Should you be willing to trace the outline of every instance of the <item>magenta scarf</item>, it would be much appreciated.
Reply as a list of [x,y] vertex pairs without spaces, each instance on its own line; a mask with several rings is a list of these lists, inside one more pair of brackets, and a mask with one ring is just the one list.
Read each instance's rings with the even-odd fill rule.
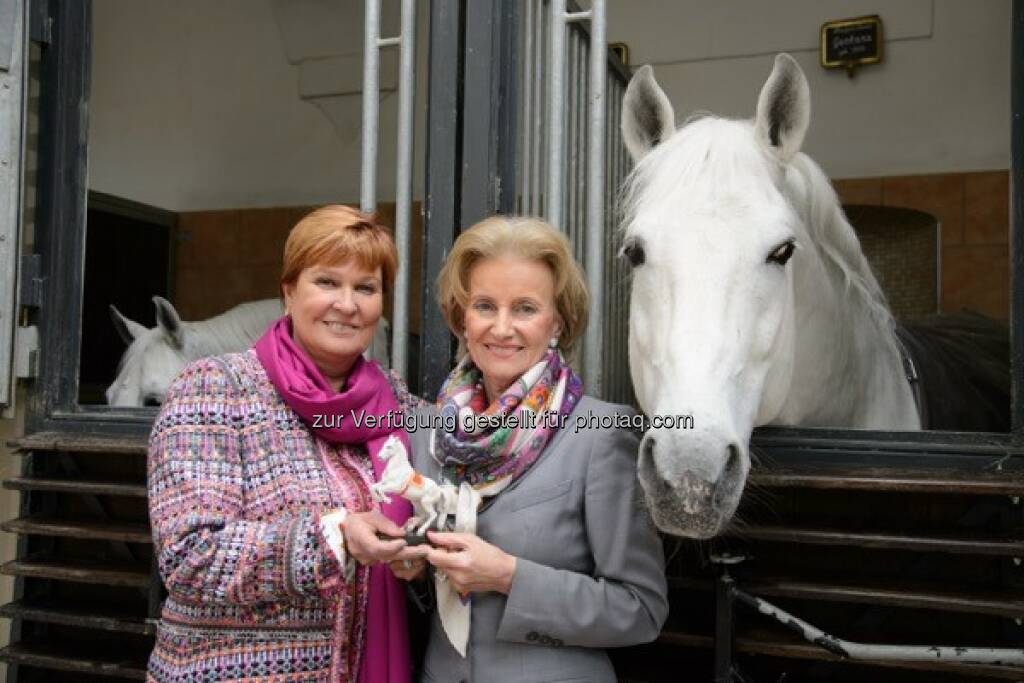
[[[357,428],[349,411],[381,416],[401,411],[390,383],[378,366],[360,356],[352,367],[342,392],[335,391],[320,370],[291,337],[291,319],[286,316],[273,323],[254,346],[258,358],[281,397],[317,435],[333,443],[365,445],[371,456],[375,481],[379,481],[385,465],[377,456],[388,436],[394,433],[409,450],[408,438],[403,430],[388,431],[387,420],[380,420],[374,429],[363,423]],[[404,588],[385,564],[370,566],[368,606],[365,647],[362,653],[358,681],[362,683],[410,683],[411,667],[406,620]],[[391,504],[381,504],[381,513],[400,526],[412,515],[411,503],[395,495]],[[312,428],[316,415],[344,415],[338,427],[328,429]],[[332,681],[337,680],[332,670]]]

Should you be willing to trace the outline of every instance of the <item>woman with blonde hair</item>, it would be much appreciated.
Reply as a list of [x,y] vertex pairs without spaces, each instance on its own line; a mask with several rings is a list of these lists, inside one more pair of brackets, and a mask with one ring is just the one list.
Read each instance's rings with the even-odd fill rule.
[[[560,680],[615,681],[615,674],[603,648],[653,641],[668,614],[662,545],[638,494],[635,467],[637,437],[628,431],[600,427],[601,418],[633,416],[631,409],[590,398],[569,363],[587,321],[588,297],[582,274],[563,235],[538,219],[493,217],[460,234],[440,274],[437,291],[448,325],[460,341],[461,359],[446,380],[433,411],[455,419],[455,430],[420,431],[410,435],[416,469],[429,477],[459,486],[468,482],[482,497],[475,534],[429,532],[429,562],[442,578],[423,669],[424,681],[538,682]],[[447,591],[457,599],[444,600]]]
[[[393,285],[398,256],[388,231],[366,215],[346,206],[327,206],[311,212],[293,228],[286,242],[281,286],[286,312],[247,352],[202,359],[187,366],[172,385],[151,432],[148,465],[149,506],[159,569],[168,592],[148,668],[148,681],[335,681],[371,683],[407,683],[411,675],[406,629],[404,588],[385,565],[367,566],[375,561],[408,560],[414,571],[421,553],[405,547],[401,526],[411,511],[401,498],[377,510],[368,490],[384,467],[376,456],[388,437],[407,438],[386,420],[356,423],[351,414],[382,416],[409,409],[413,402],[403,384],[363,358],[382,313],[385,290]],[[341,527],[348,517],[394,540],[344,545]]]

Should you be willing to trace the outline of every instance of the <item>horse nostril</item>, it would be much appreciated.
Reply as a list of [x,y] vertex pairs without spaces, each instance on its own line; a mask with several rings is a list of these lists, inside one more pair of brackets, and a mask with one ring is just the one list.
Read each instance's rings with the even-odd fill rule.
[[741,466],[741,455],[739,447],[735,444],[728,444],[726,459],[722,474],[722,480],[727,482],[733,480],[737,476]]
[[641,451],[641,458],[653,459],[655,446],[656,446],[656,439],[648,435],[644,440]]

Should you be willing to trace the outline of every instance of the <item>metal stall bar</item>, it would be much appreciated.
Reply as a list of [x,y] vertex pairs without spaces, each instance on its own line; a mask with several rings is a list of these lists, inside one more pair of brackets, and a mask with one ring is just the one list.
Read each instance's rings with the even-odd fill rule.
[[376,186],[379,127],[379,52],[381,48],[398,46],[400,53],[399,97],[395,223],[396,245],[399,255],[399,263],[396,275],[392,319],[392,347],[391,366],[404,377],[407,369],[410,239],[414,134],[413,107],[415,96],[415,58],[416,0],[402,0],[400,34],[396,37],[381,39],[380,34],[380,0],[365,0],[361,194],[360,205],[362,212],[371,213],[376,210]]
[[565,116],[564,102],[566,59],[565,40],[567,19],[565,8],[566,0],[550,0],[549,41],[550,49],[549,53],[550,67],[547,103],[547,138],[548,150],[546,207],[545,216],[552,225],[564,231],[562,197],[564,178],[564,138]]
[[379,107],[379,70],[380,0],[365,0],[364,44],[363,67],[363,93],[361,182],[360,207],[363,212],[372,214],[376,209],[376,180],[378,145]]
[[392,329],[392,366],[403,378],[407,373],[407,356],[409,312],[409,267],[411,251],[410,231],[411,225],[414,130],[413,111],[415,96],[415,56],[416,0],[402,0],[400,39],[399,109],[398,124],[396,200],[395,216],[396,246],[400,256],[395,283]]
[[1013,432],[1019,436],[1024,435],[1024,0],[1012,0],[1011,62],[1011,157],[1010,161],[1011,213],[1010,237],[1011,253],[1011,402],[1011,419]]
[[[593,0],[590,12],[590,85],[588,95],[588,165],[586,225],[586,253],[584,265],[591,298],[591,310],[602,313],[605,309],[604,274],[604,252],[608,247],[605,236],[605,196],[601,190],[605,185],[606,152],[605,143],[605,90],[607,74],[606,25],[606,13],[605,0]],[[603,396],[604,380],[602,368],[604,338],[601,319],[595,315],[590,318],[584,337],[583,356],[584,383],[592,394]]]
[[[550,73],[547,116],[548,130],[548,152],[546,218],[556,227],[572,234],[574,225],[565,225],[563,193],[568,192],[571,202],[586,197],[585,229],[577,236],[583,244],[588,287],[591,295],[591,311],[604,312],[605,199],[603,191],[606,176],[605,109],[607,68],[605,0],[595,0],[590,10],[567,13],[565,0],[550,0]],[[578,93],[586,92],[586,136],[576,134],[576,111],[570,123],[570,140],[574,143],[570,159],[569,182],[576,182],[576,157],[584,143],[587,149],[586,193],[578,187],[564,187],[567,180],[564,167],[565,141],[565,113],[566,31],[568,23],[590,20],[589,48],[585,50],[580,36],[569,42],[580,49],[573,52],[575,65],[582,67],[583,55],[589,54],[589,89],[583,81],[576,85]],[[583,376],[586,387],[597,395],[603,395],[603,328],[600,315],[593,315],[584,337]],[[581,207],[572,207],[578,209],[569,220],[582,215]],[[570,105],[575,99],[569,96]]]

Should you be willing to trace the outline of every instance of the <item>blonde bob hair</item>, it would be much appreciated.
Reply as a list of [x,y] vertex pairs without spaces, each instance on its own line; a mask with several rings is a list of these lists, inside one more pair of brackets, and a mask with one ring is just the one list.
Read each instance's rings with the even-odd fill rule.
[[353,258],[359,265],[370,270],[380,267],[386,293],[392,289],[398,262],[398,254],[389,230],[377,222],[375,216],[365,214],[352,207],[341,205],[327,205],[314,210],[299,220],[289,233],[284,250],[283,267],[280,283],[281,287],[295,284],[301,272],[309,267],[320,265],[335,266]]
[[[556,309],[561,325],[559,344],[567,359],[571,362],[575,359],[576,345],[587,324],[589,305],[589,297],[582,270],[574,258],[568,240],[551,225],[537,218],[495,216],[481,221],[459,235],[437,279],[438,301],[450,329],[464,342],[464,318],[469,299],[469,277],[474,265],[483,259],[500,258],[518,258],[545,263],[555,278],[554,294]],[[460,344],[461,356],[464,344]]]

